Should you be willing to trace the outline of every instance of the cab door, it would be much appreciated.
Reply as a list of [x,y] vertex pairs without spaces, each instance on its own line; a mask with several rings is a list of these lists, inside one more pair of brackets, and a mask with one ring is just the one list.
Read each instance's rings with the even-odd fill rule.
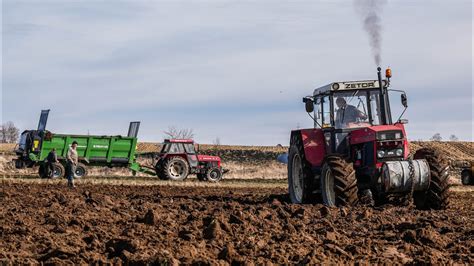
[[186,153],[189,164],[191,168],[194,168],[198,166],[198,161],[197,156],[194,147],[195,146],[191,143],[184,143],[184,149]]

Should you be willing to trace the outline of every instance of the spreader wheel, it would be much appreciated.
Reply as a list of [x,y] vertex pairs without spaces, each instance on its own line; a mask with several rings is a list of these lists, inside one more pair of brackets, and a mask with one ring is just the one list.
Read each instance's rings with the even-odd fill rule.
[[87,169],[86,165],[85,165],[82,163],[78,163],[77,167],[76,165],[75,173],[74,177],[77,178],[82,178],[87,175]]
[[189,166],[186,160],[185,161],[182,157],[176,156],[175,156],[166,160],[163,165],[163,173],[164,177],[168,180],[178,181],[183,180],[188,176],[189,172]]
[[335,155],[330,155],[325,158],[325,162],[322,169],[321,180],[321,191],[324,204],[328,206],[348,206],[356,204],[358,201],[358,191],[356,175],[352,163],[341,156]]
[[65,167],[60,163],[54,163],[53,165],[54,169],[53,178],[63,178],[65,175]]
[[461,173],[461,181],[463,185],[469,185],[473,183],[474,183],[474,179],[473,181],[472,178],[471,173],[469,169],[463,169]]
[[429,187],[427,191],[422,191],[414,192],[414,202],[418,210],[419,209],[445,209],[449,203],[449,185],[448,183],[449,177],[448,173],[449,169],[449,162],[438,150],[430,148],[424,148],[415,152],[414,159],[425,159],[428,163],[430,168],[431,178]]
[[307,162],[305,157],[303,144],[300,136],[296,134],[292,136],[291,145],[289,149],[288,160],[288,187],[290,199],[292,203],[302,204],[305,203],[311,203],[315,202],[315,196],[313,193],[315,189],[315,184],[314,175],[308,162]]

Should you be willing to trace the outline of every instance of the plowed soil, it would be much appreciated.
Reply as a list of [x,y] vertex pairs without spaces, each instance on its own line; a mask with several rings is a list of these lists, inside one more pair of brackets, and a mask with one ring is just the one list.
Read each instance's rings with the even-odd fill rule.
[[63,181],[33,182],[4,180],[0,189],[0,263],[85,263],[102,262],[139,264],[150,263],[199,263],[208,264],[253,263],[259,264],[269,262],[280,264],[297,263],[345,262],[392,263],[455,263],[474,264],[474,196],[472,191],[453,192],[451,209],[440,211],[419,211],[411,207],[398,207],[387,205],[376,207],[358,206],[350,208],[328,208],[321,205],[289,205],[286,190],[282,186],[274,188],[254,186],[239,188],[213,186],[209,187],[191,187],[162,185],[146,186],[78,184],[77,189],[67,189]]

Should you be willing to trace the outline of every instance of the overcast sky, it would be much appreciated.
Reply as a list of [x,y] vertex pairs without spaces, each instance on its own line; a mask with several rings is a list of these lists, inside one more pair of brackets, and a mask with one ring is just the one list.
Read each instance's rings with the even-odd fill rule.
[[[246,144],[265,145],[288,144],[290,130],[298,127],[312,127],[312,122],[304,110],[301,98],[312,93],[314,88],[336,81],[376,78],[376,67],[372,57],[368,39],[352,1],[114,1],[36,1],[2,0],[2,62],[1,121],[14,121],[22,130],[36,128],[40,109],[51,109],[48,129],[56,133],[126,134],[129,120],[143,121],[138,138],[143,141],[163,141],[163,131],[169,126],[194,129],[196,141],[209,144],[218,136],[223,144]],[[446,140],[452,133],[464,140],[473,140],[472,0],[431,1],[427,0],[389,0],[382,11],[382,65],[391,67],[393,72],[392,87],[408,91],[409,108],[406,114],[409,139],[428,139],[438,131]],[[391,105],[400,105],[397,94]],[[396,118],[398,110],[393,107]]]

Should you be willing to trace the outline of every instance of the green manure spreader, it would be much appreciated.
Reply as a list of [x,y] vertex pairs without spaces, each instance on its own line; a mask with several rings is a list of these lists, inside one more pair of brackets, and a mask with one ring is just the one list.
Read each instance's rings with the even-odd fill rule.
[[47,155],[55,148],[58,161],[54,163],[52,177],[57,178],[64,177],[65,173],[66,158],[68,150],[74,141],[78,142],[77,150],[79,161],[75,173],[75,178],[86,177],[88,167],[92,166],[107,167],[120,167],[129,168],[133,174],[140,172],[157,177],[162,180],[180,181],[185,179],[191,174],[195,174],[200,181],[219,182],[227,171],[222,168],[220,157],[198,154],[193,140],[187,139],[167,139],[163,144],[161,151],[157,153],[142,154],[144,158],[153,159],[152,165],[140,165],[137,161],[137,138],[140,122],[131,122],[129,128],[127,136],[74,135],[70,134],[55,134],[45,129],[50,110],[42,110],[37,130],[26,130],[21,134],[20,141],[15,151],[17,156],[15,163],[16,169],[37,167],[40,178],[48,178]]
[[57,178],[65,175],[66,156],[69,148],[74,140],[78,143],[77,150],[79,159],[79,163],[76,168],[75,177],[79,178],[87,175],[87,167],[92,166],[115,167],[130,167],[141,171],[141,167],[136,163],[136,158],[137,136],[140,122],[131,122],[127,136],[109,136],[89,135],[55,134],[45,129],[49,110],[43,110],[40,119],[37,130],[27,130],[22,132],[19,143],[15,151],[17,156],[15,163],[15,168],[30,168],[39,166],[38,172],[40,177],[47,177],[47,172],[45,169],[46,159],[51,150],[55,148],[57,157],[59,162],[54,163],[54,172],[53,177]]

